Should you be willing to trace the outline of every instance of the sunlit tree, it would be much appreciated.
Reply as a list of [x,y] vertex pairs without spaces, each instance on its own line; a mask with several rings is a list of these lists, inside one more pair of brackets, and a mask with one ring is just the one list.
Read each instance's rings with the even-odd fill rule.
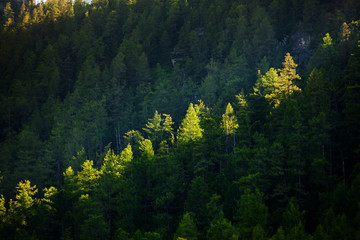
[[268,101],[276,107],[279,105],[282,100],[288,97],[296,91],[302,90],[295,84],[295,80],[300,80],[300,76],[296,72],[296,68],[297,66],[288,52],[285,57],[285,61],[283,63],[283,68],[279,70],[272,68],[263,75],[260,76],[255,85],[254,89],[254,93],[264,96]]
[[5,30],[9,27],[14,23],[14,12],[11,6],[11,2],[7,2],[5,6],[3,16],[5,24],[4,22],[4,28]]
[[154,152],[153,148],[152,143],[149,139],[144,139],[144,140],[140,142],[140,151],[142,152],[142,156],[146,159],[152,159],[154,156]]
[[178,134],[177,138],[180,143],[188,143],[191,141],[196,141],[202,138],[202,134],[203,130],[200,126],[200,120],[196,112],[192,103],[190,103],[190,104],[185,117],[182,122],[178,130]]
[[77,174],[77,178],[79,187],[82,191],[86,193],[90,193],[97,185],[97,181],[100,175],[100,173],[97,169],[93,167],[94,164],[92,160],[86,160],[82,165],[82,171],[81,171]]
[[226,136],[231,135],[233,135],[233,149],[235,153],[235,148],[236,144],[235,137],[236,130],[239,126],[236,119],[232,105],[229,102],[228,104],[225,112],[222,116],[221,127],[223,129],[224,133]]

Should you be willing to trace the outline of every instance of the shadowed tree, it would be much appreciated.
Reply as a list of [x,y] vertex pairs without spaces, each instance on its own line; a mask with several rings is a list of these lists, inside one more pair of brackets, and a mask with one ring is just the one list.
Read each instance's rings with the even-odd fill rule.
[[199,234],[196,225],[192,216],[191,213],[187,212],[183,215],[181,222],[180,222],[176,231],[174,235],[174,240],[184,239],[191,240],[197,240]]

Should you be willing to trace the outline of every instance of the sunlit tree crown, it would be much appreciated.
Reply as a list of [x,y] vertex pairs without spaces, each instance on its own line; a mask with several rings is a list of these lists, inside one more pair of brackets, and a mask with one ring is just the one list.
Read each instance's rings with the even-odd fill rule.
[[182,143],[187,143],[191,141],[196,141],[202,138],[202,134],[203,130],[200,126],[200,120],[196,112],[192,103],[190,103],[190,104],[185,117],[182,122],[179,129],[178,130],[178,141]]

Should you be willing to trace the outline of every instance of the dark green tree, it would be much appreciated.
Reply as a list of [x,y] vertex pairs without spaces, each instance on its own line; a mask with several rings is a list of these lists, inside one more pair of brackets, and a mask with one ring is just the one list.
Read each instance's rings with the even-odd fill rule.
[[174,240],[186,239],[191,240],[197,240],[199,234],[196,225],[192,216],[191,213],[187,212],[183,215],[181,222],[180,222],[176,231],[174,235]]

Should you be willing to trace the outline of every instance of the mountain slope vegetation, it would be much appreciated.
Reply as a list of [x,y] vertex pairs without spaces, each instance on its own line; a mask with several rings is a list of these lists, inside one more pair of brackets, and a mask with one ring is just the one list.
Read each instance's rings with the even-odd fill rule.
[[360,5],[357,1],[285,0],[239,0],[235,1],[213,0],[95,0],[90,4],[82,1],[48,0],[40,5],[28,0],[18,6],[8,2],[1,14],[0,49],[0,235],[2,239],[281,239],[358,239],[360,226],[360,164],[360,23],[359,19]]

